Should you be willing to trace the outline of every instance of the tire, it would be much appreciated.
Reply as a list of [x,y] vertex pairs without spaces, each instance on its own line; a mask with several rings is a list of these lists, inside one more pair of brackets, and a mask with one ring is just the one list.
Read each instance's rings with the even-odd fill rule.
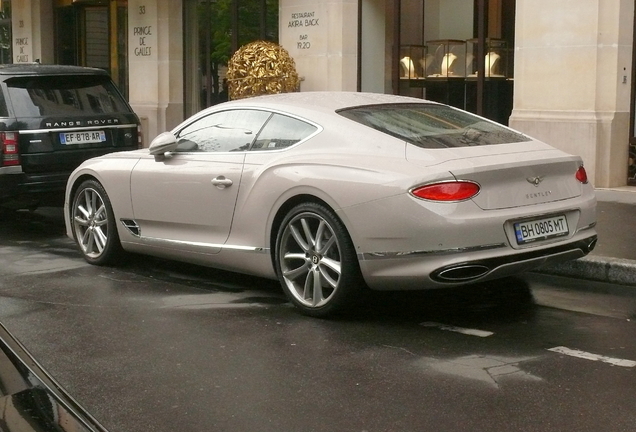
[[104,265],[115,264],[121,257],[123,253],[116,226],[116,222],[110,201],[106,192],[100,183],[94,180],[87,180],[81,184],[74,194],[71,210],[71,224],[74,238],[81,252],[88,263],[96,265]]
[[275,263],[280,282],[289,300],[304,314],[316,317],[325,317],[345,311],[354,305],[362,293],[363,283],[354,247],[346,228],[332,210],[318,203],[304,203],[295,207],[287,214],[282,223],[277,237],[275,253]]

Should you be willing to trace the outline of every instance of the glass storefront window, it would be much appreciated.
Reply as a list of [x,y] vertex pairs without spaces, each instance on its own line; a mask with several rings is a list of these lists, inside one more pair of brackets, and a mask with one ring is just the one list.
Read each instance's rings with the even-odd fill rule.
[[12,40],[11,17],[11,0],[1,0],[0,3],[0,64],[8,64],[12,63]]
[[204,108],[227,100],[227,88],[225,79],[228,62],[235,50],[248,43],[258,40],[278,42],[278,0],[184,0],[185,42],[184,71],[186,92],[185,115],[189,116]]
[[[360,87],[361,91],[376,91],[384,89],[393,93],[441,102],[479,114],[506,125],[512,109],[512,77],[513,63],[515,0],[362,0],[361,6]],[[384,64],[370,62],[381,55],[388,59]],[[382,66],[382,74],[378,73],[378,66]],[[385,21],[378,20],[382,15]]]

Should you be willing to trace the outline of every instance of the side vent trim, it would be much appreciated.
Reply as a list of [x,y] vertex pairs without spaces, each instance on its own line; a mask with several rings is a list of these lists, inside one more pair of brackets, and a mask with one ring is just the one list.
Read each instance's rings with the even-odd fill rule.
[[141,236],[140,229],[140,228],[137,223],[133,220],[125,219],[121,219],[121,222],[134,236],[139,237]]

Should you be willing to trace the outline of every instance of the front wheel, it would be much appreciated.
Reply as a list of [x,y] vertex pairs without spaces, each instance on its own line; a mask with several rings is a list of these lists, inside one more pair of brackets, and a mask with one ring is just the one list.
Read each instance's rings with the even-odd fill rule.
[[305,314],[317,317],[324,317],[344,310],[352,306],[362,292],[362,279],[353,244],[344,226],[334,212],[321,204],[313,203],[304,203],[293,208],[284,219],[277,237],[275,255],[276,269],[282,286],[287,296],[293,304]]
[[74,194],[71,211],[71,221],[74,238],[86,261],[92,264],[99,265],[114,264],[123,252],[116,227],[115,219],[111,204],[107,194],[101,184],[94,180],[87,180],[81,184]]

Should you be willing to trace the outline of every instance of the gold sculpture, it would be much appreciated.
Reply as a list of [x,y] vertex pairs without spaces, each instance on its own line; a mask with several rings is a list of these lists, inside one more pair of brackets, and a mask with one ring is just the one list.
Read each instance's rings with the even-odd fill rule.
[[287,51],[276,43],[265,41],[256,41],[243,46],[237,50],[229,61],[227,75],[229,86],[229,99],[239,99],[259,95],[292,92],[298,91],[300,81],[295,68],[295,63]]

